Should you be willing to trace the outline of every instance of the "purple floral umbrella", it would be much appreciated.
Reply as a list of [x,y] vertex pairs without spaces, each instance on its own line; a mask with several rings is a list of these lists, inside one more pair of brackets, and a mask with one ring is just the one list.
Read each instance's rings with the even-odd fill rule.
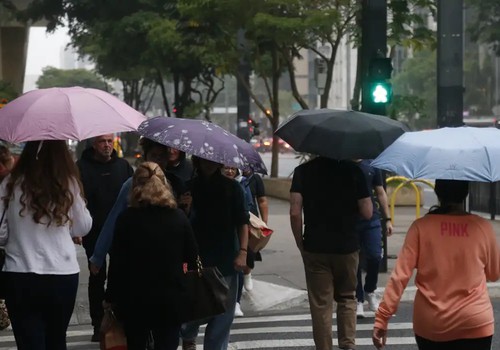
[[162,144],[211,161],[245,170],[250,169],[255,172],[267,174],[267,170],[265,165],[257,151],[248,143],[215,124],[202,120],[187,119],[179,118],[157,117],[142,122],[138,129],[139,134],[147,138]]

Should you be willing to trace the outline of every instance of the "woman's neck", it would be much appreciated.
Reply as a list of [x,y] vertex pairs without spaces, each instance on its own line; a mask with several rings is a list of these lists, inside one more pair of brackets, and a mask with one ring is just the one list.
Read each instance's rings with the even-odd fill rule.
[[462,203],[444,203],[443,202],[442,207],[446,207],[448,210],[447,209],[448,214],[457,215],[464,215],[469,214],[465,211],[464,206],[464,204]]

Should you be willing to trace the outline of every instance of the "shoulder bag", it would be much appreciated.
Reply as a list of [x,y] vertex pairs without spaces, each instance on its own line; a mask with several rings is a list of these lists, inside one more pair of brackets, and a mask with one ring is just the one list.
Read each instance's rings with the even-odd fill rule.
[[227,308],[227,299],[229,288],[222,275],[216,267],[203,267],[199,255],[197,261],[197,269],[185,272],[183,276],[183,282],[186,293],[186,298],[185,303],[180,311],[180,321],[185,322],[206,319],[224,313]]

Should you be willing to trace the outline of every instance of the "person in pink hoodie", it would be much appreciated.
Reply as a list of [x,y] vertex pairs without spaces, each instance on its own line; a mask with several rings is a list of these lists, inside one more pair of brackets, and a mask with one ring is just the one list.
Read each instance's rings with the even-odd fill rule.
[[372,340],[378,350],[386,345],[389,318],[396,312],[401,297],[414,270],[417,270],[415,280],[417,291],[414,302],[413,326],[417,344],[420,350],[436,349],[444,350],[448,349],[459,350],[463,349],[490,350],[494,328],[493,308],[488,293],[486,281],[497,281],[500,277],[500,256],[499,247],[492,226],[487,220],[465,211],[463,203],[468,194],[468,182],[453,180],[436,180],[435,191],[441,206],[432,208],[427,215],[415,221],[409,229],[403,246],[398,256],[395,268],[387,284],[383,298],[376,313]]

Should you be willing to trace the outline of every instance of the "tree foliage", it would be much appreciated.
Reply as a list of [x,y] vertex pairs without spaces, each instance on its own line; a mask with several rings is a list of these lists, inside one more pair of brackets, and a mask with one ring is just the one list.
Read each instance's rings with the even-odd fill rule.
[[10,101],[18,97],[18,92],[13,88],[12,84],[6,81],[2,80],[0,80],[0,101],[5,99],[8,101]]
[[468,5],[475,15],[473,20],[468,27],[468,31],[470,32],[472,40],[489,45],[493,49],[497,56],[500,56],[500,1],[496,0],[467,0]]
[[63,70],[49,66],[42,69],[42,74],[38,79],[36,83],[38,88],[63,87],[67,87],[78,86],[86,88],[93,88],[108,91],[110,90],[109,85],[105,82],[103,78],[98,75],[94,72],[84,69],[77,69]]
[[431,121],[435,119],[437,109],[436,90],[437,83],[436,68],[436,51],[423,50],[416,53],[413,57],[406,60],[402,68],[402,72],[397,75],[393,78],[394,100],[390,113],[398,119],[406,121],[415,128],[428,127],[433,126]]
[[67,21],[72,42],[81,54],[89,55],[96,64],[97,70],[105,77],[121,80],[126,90],[124,96],[130,98],[126,101],[139,109],[159,86],[163,96],[165,108],[169,114],[171,104],[166,97],[165,81],[170,78],[174,84],[174,103],[178,116],[183,116],[188,109],[195,115],[204,111],[208,119],[210,108],[223,86],[223,79],[215,72],[220,63],[221,57],[212,38],[215,34],[180,14],[177,8],[177,1],[141,0],[111,0],[103,2],[89,0],[71,1],[33,0],[21,15],[25,19],[35,20],[45,18],[48,22],[48,30],[52,30]]
[[[406,121],[416,129],[422,128],[435,127],[437,107],[437,74],[436,51],[426,50],[421,50],[412,57],[406,60],[400,73],[393,78],[394,93],[395,95],[390,110],[391,117]],[[493,106],[495,102],[493,98],[494,87],[492,79],[493,71],[491,56],[487,55],[482,60],[477,48],[467,51],[464,60],[464,80],[465,84],[464,105],[464,110],[468,111],[470,115],[491,115]]]

